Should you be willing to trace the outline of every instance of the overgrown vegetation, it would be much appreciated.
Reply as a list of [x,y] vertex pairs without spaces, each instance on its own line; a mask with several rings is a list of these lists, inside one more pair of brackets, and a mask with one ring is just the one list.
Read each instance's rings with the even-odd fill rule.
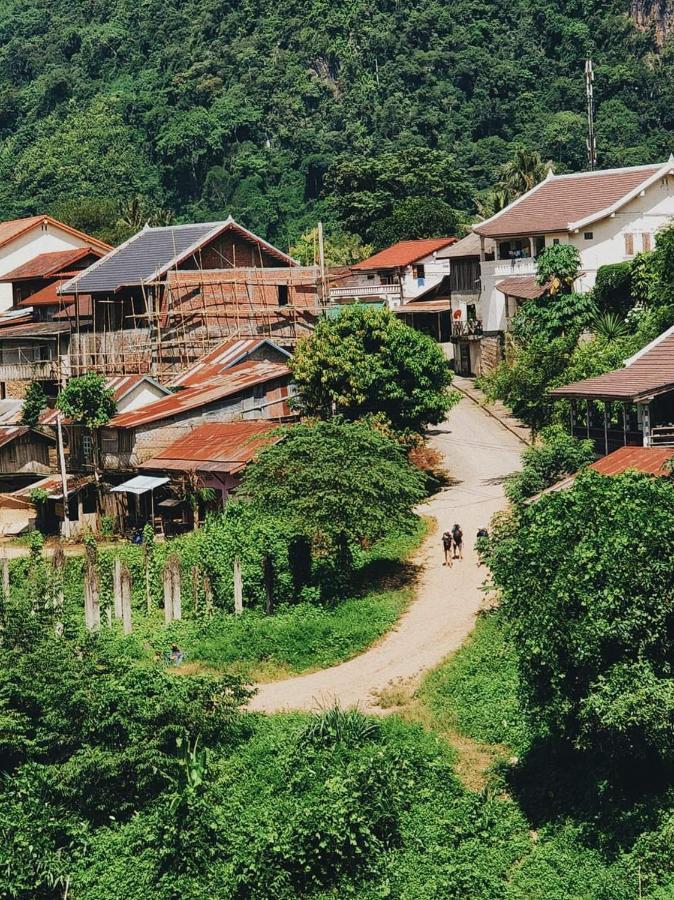
[[570,435],[563,426],[553,425],[543,429],[538,443],[524,451],[522,455],[523,468],[507,477],[505,484],[506,494],[511,501],[518,504],[553,485],[564,477],[576,473],[596,457],[592,441],[588,440],[580,440]]
[[[582,74],[586,57],[595,59],[599,166],[605,167],[663,161],[670,151],[669,53],[658,51],[653,32],[636,30],[621,0],[568,4],[461,0],[450,7],[425,0],[413,12],[381,2],[328,7],[318,3],[292,3],[281,11],[266,0],[254,8],[223,8],[220,2],[53,2],[6,0],[0,11],[0,218],[48,211],[115,242],[150,221],[160,225],[173,217],[209,221],[230,214],[285,249],[322,218],[332,233],[345,230],[368,240],[394,240],[422,226],[447,233],[457,220],[473,220],[475,193],[485,198],[496,180],[520,191],[545,165],[523,167],[515,153],[537,149],[539,161],[553,160],[559,172],[582,169],[586,154]],[[500,168],[514,158],[515,173]]]
[[430,337],[407,326],[388,310],[355,305],[341,309],[338,319],[322,318],[310,336],[299,343],[290,364],[298,391],[298,401],[304,413],[329,418],[336,413],[350,420],[371,416],[382,425],[403,436],[422,432],[425,427],[443,420],[452,403],[450,392],[451,372],[448,361],[438,344]]

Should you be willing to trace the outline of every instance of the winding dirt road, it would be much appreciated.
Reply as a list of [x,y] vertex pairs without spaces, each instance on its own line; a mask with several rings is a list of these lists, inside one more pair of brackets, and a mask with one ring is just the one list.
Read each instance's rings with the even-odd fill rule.
[[[415,560],[421,569],[415,599],[400,620],[396,628],[369,650],[347,662],[324,670],[260,686],[249,707],[259,711],[310,710],[338,703],[344,707],[357,705],[366,712],[382,712],[377,705],[377,693],[400,681],[413,685],[425,671],[439,664],[449,653],[458,648],[473,628],[475,617],[482,604],[485,570],[478,567],[474,547],[475,534],[480,527],[487,526],[492,515],[506,505],[501,482],[504,476],[519,468],[523,444],[518,438],[471,400],[465,397],[450,413],[446,422],[431,431],[431,444],[444,454],[453,484],[429,500],[419,511],[438,520],[438,530],[425,541]],[[455,522],[461,523],[465,538],[464,561],[455,561],[453,568],[443,567],[440,535]]]

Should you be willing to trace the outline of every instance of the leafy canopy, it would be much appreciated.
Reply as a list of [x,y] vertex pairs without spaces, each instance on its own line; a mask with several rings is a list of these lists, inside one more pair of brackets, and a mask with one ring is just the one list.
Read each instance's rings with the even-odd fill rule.
[[565,476],[575,473],[596,457],[592,441],[586,439],[580,440],[570,435],[562,425],[551,425],[542,430],[539,443],[526,449],[522,455],[523,466],[521,471],[513,473],[507,479],[505,485],[506,494],[511,501],[518,503],[536,494],[555,483]]
[[670,552],[674,535],[674,485],[666,478],[629,473],[609,478],[590,471],[580,474],[572,489],[547,495],[519,512],[515,520],[504,520],[493,533],[489,562],[517,652],[526,706],[539,733],[551,733],[582,748],[616,757],[645,757],[651,755],[671,760],[674,743],[674,684],[672,666],[674,655],[674,569]]
[[75,423],[94,429],[103,426],[116,414],[116,404],[113,391],[106,387],[106,381],[104,377],[95,373],[89,373],[71,379],[60,392],[57,401],[57,408]]
[[33,427],[38,423],[41,413],[47,406],[47,398],[43,387],[40,382],[34,381],[30,383],[25,395],[22,409],[21,420],[22,425]]
[[413,519],[412,508],[424,495],[424,479],[420,472],[408,462],[403,448],[396,442],[373,428],[368,423],[331,420],[298,425],[288,429],[282,441],[264,449],[244,473],[241,491],[260,510],[277,511],[298,534],[304,534],[315,542],[372,541],[410,524]]
[[350,420],[369,415],[383,415],[394,430],[419,432],[427,425],[442,421],[452,402],[448,390],[451,383],[449,364],[440,347],[429,337],[405,325],[388,310],[355,305],[341,309],[338,319],[321,319],[310,337],[299,343],[291,363],[301,405],[307,413],[327,418],[335,412]]
[[570,244],[553,244],[542,251],[537,258],[536,263],[537,280],[540,285],[549,284],[549,291],[553,296],[559,292],[569,292],[578,274],[580,267],[580,254],[577,248]]

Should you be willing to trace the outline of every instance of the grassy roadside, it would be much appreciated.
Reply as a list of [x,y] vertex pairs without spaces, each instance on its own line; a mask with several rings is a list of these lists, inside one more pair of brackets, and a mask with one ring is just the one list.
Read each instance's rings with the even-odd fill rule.
[[241,617],[218,612],[209,622],[187,620],[148,634],[147,639],[155,650],[163,653],[174,640],[187,655],[188,662],[181,671],[186,675],[206,669],[214,671],[235,673],[253,681],[269,681],[334,665],[358,655],[386,634],[395,624],[413,597],[416,568],[409,560],[434,525],[430,520],[421,520],[413,533],[393,535],[362,554],[358,562],[353,594],[327,606],[305,603],[281,607],[271,616],[252,610],[245,611]]

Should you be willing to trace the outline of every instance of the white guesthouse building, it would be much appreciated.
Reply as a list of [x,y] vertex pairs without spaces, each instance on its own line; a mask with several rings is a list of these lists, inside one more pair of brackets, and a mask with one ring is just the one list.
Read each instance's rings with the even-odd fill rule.
[[550,174],[538,185],[492,217],[473,226],[473,231],[480,237],[480,293],[477,305],[477,316],[481,324],[481,336],[473,338],[471,365],[476,373],[482,370],[479,340],[504,335],[518,306],[541,291],[535,280],[537,255],[546,247],[556,244],[573,244],[580,252],[581,272],[574,288],[579,291],[586,291],[593,287],[599,267],[628,260],[636,254],[653,248],[657,231],[674,218],[674,155],[665,164],[659,164],[563,175]]

